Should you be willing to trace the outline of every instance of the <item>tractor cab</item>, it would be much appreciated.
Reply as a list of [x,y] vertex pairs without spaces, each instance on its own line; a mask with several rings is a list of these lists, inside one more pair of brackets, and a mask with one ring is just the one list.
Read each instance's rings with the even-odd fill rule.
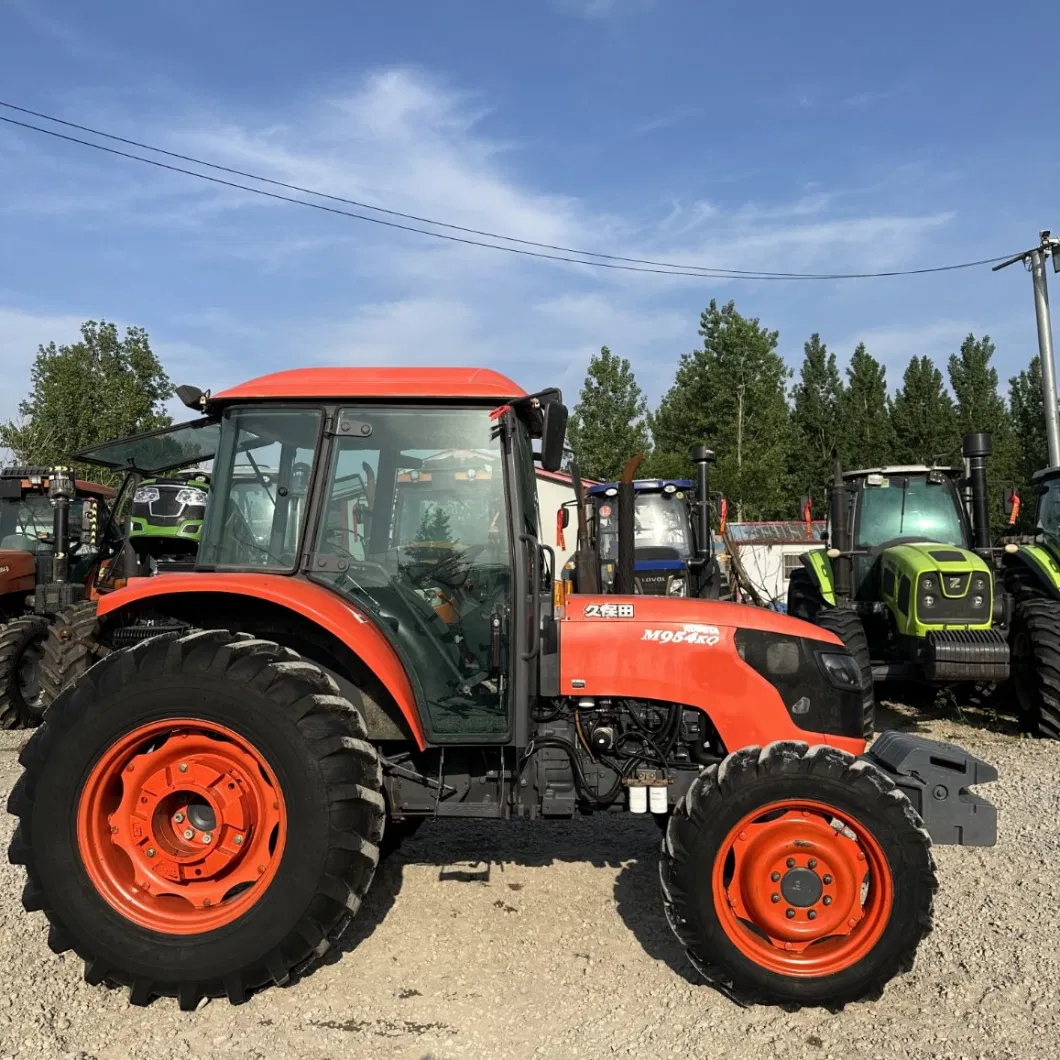
[[[694,484],[689,480],[640,479],[632,483],[634,495],[634,575],[636,592],[647,595],[688,596],[689,575],[688,562],[697,553],[689,499],[694,496]],[[587,492],[599,561],[601,592],[613,592],[618,554],[618,483],[604,483],[590,487]]]

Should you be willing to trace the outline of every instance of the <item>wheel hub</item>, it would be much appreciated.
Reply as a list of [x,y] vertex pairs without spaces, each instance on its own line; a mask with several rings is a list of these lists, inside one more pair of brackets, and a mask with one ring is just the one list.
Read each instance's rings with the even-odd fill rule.
[[223,730],[203,722],[177,727],[171,723],[159,731],[129,734],[97,766],[86,787],[79,813],[79,837],[87,869],[103,896],[122,913],[146,927],[180,934],[201,931],[228,921],[261,891],[275,872],[284,841],[284,813],[278,788],[260,757],[238,738],[226,739]]
[[807,868],[797,868],[788,871],[782,878],[780,888],[783,898],[789,905],[801,908],[814,907],[823,895],[824,887],[820,876],[814,871]]

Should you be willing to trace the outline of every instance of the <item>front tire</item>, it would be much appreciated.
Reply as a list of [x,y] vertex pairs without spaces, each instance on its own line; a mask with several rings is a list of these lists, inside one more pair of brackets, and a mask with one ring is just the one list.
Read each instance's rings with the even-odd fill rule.
[[840,1005],[880,994],[891,977],[912,967],[918,943],[931,930],[933,897],[937,885],[929,838],[911,804],[877,768],[837,749],[786,742],[743,749],[703,771],[674,811],[664,843],[660,871],[667,918],[695,966],[708,978],[749,1003]]
[[30,615],[10,620],[0,630],[0,729],[18,729],[33,728],[39,725],[46,704],[41,685],[42,652],[49,630],[49,620],[42,616]]
[[7,806],[19,819],[8,857],[28,871],[23,903],[27,911],[43,910],[50,922],[49,944],[56,953],[72,949],[84,960],[86,981],[128,986],[132,1003],[145,1005],[156,996],[176,996],[182,1009],[194,1009],[203,996],[226,996],[235,1004],[269,982],[279,985],[320,958],[355,914],[376,870],[384,814],[379,758],[367,741],[361,715],[319,668],[277,644],[219,630],[163,636],[114,653],[57,698],[19,758],[24,768]]
[[43,643],[43,657],[41,667],[41,693],[43,709],[53,702],[64,689],[74,683],[96,662],[110,652],[101,642],[96,601],[81,601],[55,615],[48,633]]
[[863,622],[855,609],[844,607],[825,607],[818,612],[813,620],[819,627],[834,633],[852,654],[860,672],[863,692],[862,705],[862,735],[867,741],[873,738],[875,723],[875,707],[874,686],[869,646]]

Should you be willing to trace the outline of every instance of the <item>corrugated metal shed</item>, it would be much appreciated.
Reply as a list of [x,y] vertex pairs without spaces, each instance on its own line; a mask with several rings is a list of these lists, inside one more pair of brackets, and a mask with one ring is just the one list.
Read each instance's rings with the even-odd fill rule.
[[826,520],[813,520],[811,524],[811,534],[807,536],[807,526],[805,521],[789,521],[728,523],[726,527],[726,538],[734,544],[797,544],[820,539],[820,535],[826,526]]

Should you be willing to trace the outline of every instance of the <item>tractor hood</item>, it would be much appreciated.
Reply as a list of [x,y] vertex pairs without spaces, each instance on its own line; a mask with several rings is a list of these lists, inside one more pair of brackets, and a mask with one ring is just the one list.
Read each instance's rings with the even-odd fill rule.
[[1,549],[0,554],[0,595],[14,592],[31,591],[34,587],[36,575],[36,556],[31,552],[13,549]]
[[974,570],[989,574],[990,567],[979,555],[970,550],[955,546],[928,542],[897,545],[887,550],[885,555],[893,558],[904,567],[917,571],[936,570],[943,574],[959,574]]

